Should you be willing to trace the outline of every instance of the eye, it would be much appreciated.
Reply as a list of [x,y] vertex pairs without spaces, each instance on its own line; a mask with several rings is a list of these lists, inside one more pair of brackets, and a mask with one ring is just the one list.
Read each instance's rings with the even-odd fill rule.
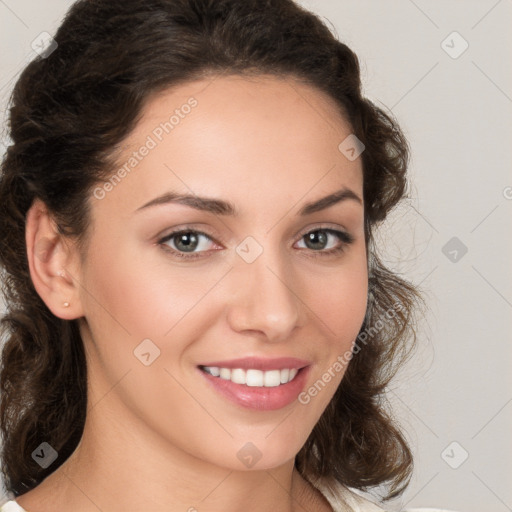
[[[157,242],[166,250],[171,252],[173,256],[184,259],[193,259],[203,257],[203,253],[208,251],[208,244],[214,242],[212,238],[206,233],[199,231],[185,228],[171,232]],[[326,257],[342,253],[348,245],[354,241],[353,236],[346,232],[338,230],[325,228],[318,228],[302,235],[300,242],[305,241],[306,247],[311,252],[313,257],[322,256]],[[329,242],[334,242],[334,246]],[[338,242],[336,245],[336,238]]]
[[[342,253],[349,244],[353,243],[354,239],[353,236],[346,232],[338,230],[325,228],[320,228],[308,232],[302,236],[301,241],[305,240],[306,248],[311,249],[313,257],[324,256],[329,256]],[[334,240],[334,246],[329,243],[329,239]],[[339,240],[337,245],[335,239]]]
[[[182,229],[182,230],[171,232],[159,241],[158,244],[162,245],[166,250],[170,250],[174,255],[180,258],[191,259],[203,256],[200,253],[204,252],[207,247],[208,243],[205,243],[204,239],[212,240],[210,236],[205,233],[199,231],[188,229]],[[199,254],[193,251],[199,249]]]

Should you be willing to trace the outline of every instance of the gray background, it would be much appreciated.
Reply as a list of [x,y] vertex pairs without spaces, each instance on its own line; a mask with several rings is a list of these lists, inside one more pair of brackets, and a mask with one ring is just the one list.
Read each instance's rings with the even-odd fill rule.
[[[388,505],[389,510],[429,506],[471,512],[512,512],[512,391],[511,380],[512,234],[512,148],[512,67],[512,0],[449,1],[303,0],[299,3],[327,19],[340,38],[357,53],[361,61],[365,94],[379,105],[390,110],[398,119],[412,147],[410,197],[394,213],[380,233],[387,264],[424,289],[430,310],[418,329],[418,350],[413,361],[399,374],[388,390],[397,416],[414,448],[416,467],[412,482],[404,496]],[[43,30],[53,35],[71,2],[62,0],[30,1],[0,0],[0,85],[1,123],[3,128],[6,103],[19,71],[34,57],[31,43]],[[0,144],[2,154],[7,143],[4,127]]]

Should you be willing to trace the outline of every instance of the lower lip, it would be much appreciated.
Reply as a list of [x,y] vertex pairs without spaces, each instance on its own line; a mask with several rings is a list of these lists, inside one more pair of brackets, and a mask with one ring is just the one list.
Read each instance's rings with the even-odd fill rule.
[[304,388],[310,366],[300,369],[295,378],[289,383],[273,387],[253,387],[242,384],[236,384],[231,381],[212,376],[198,368],[198,370],[219,393],[231,401],[246,408],[263,411],[277,410],[286,406],[295,401],[300,393]]

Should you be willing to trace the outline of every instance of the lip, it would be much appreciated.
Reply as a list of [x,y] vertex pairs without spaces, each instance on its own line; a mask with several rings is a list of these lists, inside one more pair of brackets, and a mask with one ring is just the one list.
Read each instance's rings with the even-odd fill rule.
[[[255,358],[210,363],[202,366],[218,366],[226,368],[233,368],[270,370],[286,368],[295,368],[299,370],[295,378],[290,382],[274,387],[253,387],[242,384],[236,384],[229,380],[225,380],[219,377],[215,377],[205,372],[198,365],[197,370],[212,388],[224,398],[241,407],[258,411],[271,411],[281,409],[296,401],[300,393],[304,390],[311,366],[304,365],[304,361],[293,358],[282,358],[270,360],[259,359],[260,367],[255,366]],[[250,359],[251,365],[247,364]]]
[[270,359],[255,357],[245,357],[247,358],[242,358],[225,361],[219,361],[204,363],[197,366],[219,367],[233,369],[239,368],[244,370],[251,369],[256,369],[264,371],[275,370],[279,370],[287,368],[291,369],[293,368],[300,369],[310,365],[310,361],[305,360],[292,357],[283,357]]

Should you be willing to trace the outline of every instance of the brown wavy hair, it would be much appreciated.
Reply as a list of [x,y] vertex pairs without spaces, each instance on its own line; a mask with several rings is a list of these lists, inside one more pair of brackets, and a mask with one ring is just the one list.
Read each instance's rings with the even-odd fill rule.
[[[367,311],[358,340],[366,333],[364,346],[353,356],[339,388],[296,458],[296,468],[311,483],[319,478],[365,491],[382,484],[388,488],[385,500],[403,493],[410,480],[414,462],[405,436],[387,409],[385,387],[415,346],[414,312],[421,295],[416,287],[381,264],[372,232],[407,192],[408,143],[392,115],[362,96],[359,64],[356,55],[331,32],[318,16],[287,0],[81,0],[72,5],[54,38],[58,46],[53,52],[35,57],[21,73],[9,101],[9,125],[11,141],[0,167],[0,263],[2,267],[2,286],[7,309],[2,321],[0,430],[2,437],[2,469],[5,487],[16,496],[31,490],[70,456],[83,434],[87,400],[87,371],[84,350],[76,320],[68,321],[54,317],[37,293],[30,278],[25,241],[25,216],[35,197],[44,201],[63,234],[85,243],[88,232],[88,199],[94,186],[114,171],[113,152],[135,126],[148,99],[160,91],[188,81],[225,74],[253,75],[264,74],[293,78],[313,86],[335,100],[355,134],[366,146],[362,154],[365,213],[365,237],[368,251],[369,291]],[[30,455],[43,440],[56,449],[60,456],[50,468],[42,469]]]

